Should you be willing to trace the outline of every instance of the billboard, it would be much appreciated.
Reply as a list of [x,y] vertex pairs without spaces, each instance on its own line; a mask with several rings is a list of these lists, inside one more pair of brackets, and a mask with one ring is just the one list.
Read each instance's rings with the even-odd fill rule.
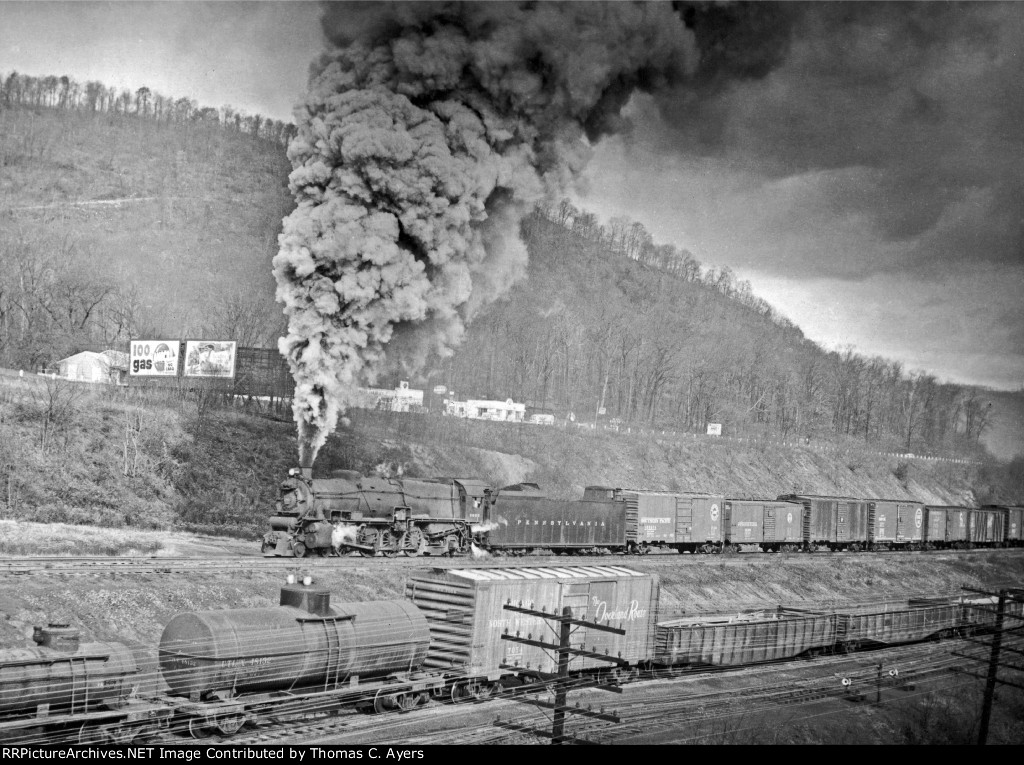
[[132,340],[130,344],[129,361],[129,376],[177,376],[179,369],[180,340]]
[[237,345],[236,341],[188,340],[185,344],[184,376],[189,377],[200,377],[233,378],[235,374],[235,369]]

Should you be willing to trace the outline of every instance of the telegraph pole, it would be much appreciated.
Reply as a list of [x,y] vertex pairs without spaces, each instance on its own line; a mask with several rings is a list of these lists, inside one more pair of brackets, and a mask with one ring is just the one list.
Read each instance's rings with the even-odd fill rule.
[[[553,703],[531,698],[511,697],[512,700],[553,711],[551,732],[511,723],[494,722],[498,726],[521,732],[527,732],[550,739],[552,744],[577,743],[593,743],[574,736],[565,736],[565,723],[566,713],[617,723],[621,720],[615,713],[596,712],[590,709],[568,706],[567,695],[570,684],[569,664],[572,657],[583,657],[628,667],[630,663],[620,657],[572,647],[570,640],[574,626],[625,636],[626,630],[575,618],[571,607],[565,606],[560,615],[541,610],[530,609],[508,603],[503,606],[504,610],[538,617],[559,623],[559,640],[557,644],[522,636],[518,633],[501,635],[500,639],[550,650],[557,655],[557,669],[554,675],[536,674],[545,680],[554,680],[555,695]],[[591,683],[572,682],[573,689],[593,688],[618,693],[622,690],[614,683],[596,681]]]

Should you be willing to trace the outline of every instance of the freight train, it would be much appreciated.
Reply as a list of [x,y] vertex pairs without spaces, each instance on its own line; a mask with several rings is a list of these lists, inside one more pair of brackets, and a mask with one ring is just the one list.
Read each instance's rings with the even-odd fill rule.
[[737,552],[743,546],[769,552],[831,550],[908,550],[1021,545],[1021,507],[985,506],[981,508],[930,506],[917,501],[787,494],[772,500],[730,498],[723,494],[634,490],[596,486],[587,487],[581,500],[550,499],[536,484],[522,483],[495,490],[479,480],[450,478],[406,479],[369,477],[343,470],[325,478],[313,478],[309,469],[292,469],[280,488],[277,511],[261,544],[264,554],[279,556],[327,555],[358,551],[362,555],[451,555],[482,551],[517,554],[541,549],[563,554],[595,552],[644,553],[659,548],[691,553]]
[[[541,689],[558,677],[559,653],[570,654],[568,670],[576,680],[615,686],[638,676],[662,677],[699,667],[731,667],[865,647],[910,643],[1004,626],[1017,628],[1024,617],[1024,590],[1013,590],[1000,613],[990,597],[941,597],[847,609],[813,610],[777,608],[715,616],[668,615],[661,611],[659,577],[618,566],[496,568],[439,568],[424,570],[407,579],[404,600],[332,604],[329,591],[306,579],[283,586],[278,607],[186,612],[168,621],[159,643],[157,660],[164,687],[145,699],[135,689],[136,665],[127,647],[115,643],[0,652],[0,741],[31,732],[35,741],[54,740],[70,731],[80,740],[125,743],[137,736],[172,730],[202,738],[213,730],[229,736],[263,714],[303,714],[359,704],[375,712],[409,711],[433,699],[455,702]],[[558,618],[570,619],[574,630],[566,647],[550,645]]]

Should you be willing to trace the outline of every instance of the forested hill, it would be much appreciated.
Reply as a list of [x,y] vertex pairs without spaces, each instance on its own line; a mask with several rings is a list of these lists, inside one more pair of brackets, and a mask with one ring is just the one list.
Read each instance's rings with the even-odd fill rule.
[[[984,391],[945,384],[882,359],[821,350],[728,272],[704,269],[693,255],[668,244],[656,245],[640,224],[618,218],[603,226],[590,214],[563,203],[528,217],[523,230],[530,254],[528,278],[475,318],[457,355],[411,381],[416,386],[446,385],[461,397],[512,399],[580,421],[704,432],[708,423],[721,423],[725,435],[813,439],[854,436],[878,450],[966,456],[977,452],[980,437],[997,427]],[[10,92],[7,76],[0,117],[0,367],[41,368],[78,350],[120,346],[131,336],[234,337],[240,344],[273,346],[282,326],[270,270],[282,217],[292,210],[283,126],[166,98],[158,110],[150,93],[95,102]]]
[[929,375],[906,372],[899,363],[845,352],[825,352],[725,270],[704,270],[689,252],[654,244],[638,224],[602,227],[587,213],[564,206],[529,218],[524,230],[531,256],[528,279],[472,324],[468,337],[438,382],[456,385],[457,392],[502,399],[508,396],[577,420],[621,423],[703,432],[708,423],[722,423],[723,434],[808,439],[854,436],[881,449],[921,453],[974,454],[981,434],[992,427],[991,413],[984,390],[940,383]]

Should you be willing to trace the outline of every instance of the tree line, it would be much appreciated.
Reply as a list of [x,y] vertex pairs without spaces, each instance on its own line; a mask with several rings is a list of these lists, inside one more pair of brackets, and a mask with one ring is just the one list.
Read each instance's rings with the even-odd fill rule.
[[13,71],[0,80],[0,107],[7,108],[21,107],[62,109],[89,113],[130,115],[155,122],[185,124],[194,123],[214,125],[286,146],[297,131],[293,123],[272,119],[259,114],[248,114],[229,105],[217,108],[199,105],[194,98],[166,96],[145,86],[135,90],[115,88],[93,79],[82,84],[68,75],[35,77]]
[[825,351],[756,295],[728,269],[705,268],[690,252],[671,245],[657,245],[642,224],[620,217],[603,226],[590,214],[564,201],[554,209],[540,209],[525,222],[523,230],[531,256],[529,279],[471,324],[466,341],[433,380],[454,386],[458,394],[518,400],[575,420],[704,432],[708,423],[721,423],[727,434],[807,439],[839,435],[857,437],[883,448],[927,452],[977,450],[981,434],[991,425],[991,408],[982,390],[943,382],[891,360],[859,355],[852,349]]

